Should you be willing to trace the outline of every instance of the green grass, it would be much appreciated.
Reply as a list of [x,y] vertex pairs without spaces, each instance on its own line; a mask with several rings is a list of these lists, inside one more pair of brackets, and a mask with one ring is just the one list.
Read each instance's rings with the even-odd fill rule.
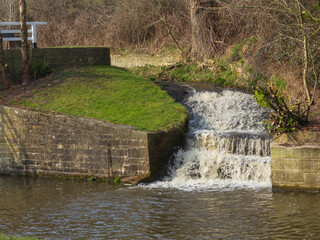
[[25,237],[9,236],[5,236],[0,233],[0,240],[35,240],[37,239],[33,237],[31,238]]
[[212,73],[212,71],[206,68],[202,68],[198,64],[194,63],[182,64],[184,63],[178,63],[173,65],[160,67],[147,65],[143,67],[139,67],[131,69],[132,72],[148,78],[152,80],[172,81],[183,82],[196,82],[194,81],[203,82],[214,82],[214,76]]
[[139,67],[131,69],[132,72],[139,75],[151,79],[149,80],[165,81],[188,82],[204,82],[215,83],[219,85],[224,86],[244,88],[248,88],[251,83],[248,79],[240,79],[232,69],[230,64],[226,61],[222,59],[214,59],[212,66],[205,64],[190,63],[186,64],[178,63],[174,65],[162,67],[150,66]]
[[254,87],[258,84],[267,84],[266,78],[259,70],[255,70],[252,66],[249,61],[244,58],[245,46],[251,46],[257,43],[257,38],[253,37],[234,45],[232,49],[224,56],[220,58],[208,59],[200,63],[195,63],[191,62],[187,63],[178,63],[168,66],[163,66],[163,67],[148,65],[141,67],[137,67],[130,69],[130,71],[153,81],[164,81],[187,82],[203,82],[214,83],[220,86],[228,87],[245,90],[251,92],[253,87]]
[[234,44],[230,52],[228,57],[227,58],[228,61],[231,62],[239,61],[239,60],[243,59],[243,49],[245,45],[251,46],[257,43],[258,41],[257,37],[253,36],[253,37],[248,38],[238,43]]
[[98,119],[120,124],[130,125],[142,130],[150,131],[167,130],[182,124],[188,113],[184,107],[176,102],[164,91],[149,80],[131,73],[123,69],[109,66],[93,66],[64,70],[56,77],[63,80],[62,83],[38,93],[36,93],[31,97],[20,100],[13,101],[13,104],[23,106],[30,109],[55,112],[69,115],[86,117]]

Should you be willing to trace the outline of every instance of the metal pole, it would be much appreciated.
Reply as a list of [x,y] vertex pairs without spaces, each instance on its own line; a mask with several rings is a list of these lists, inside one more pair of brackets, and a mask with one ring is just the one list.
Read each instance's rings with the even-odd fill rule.
[[34,24],[31,25],[32,37],[32,48],[37,48],[37,42],[36,29],[36,25]]

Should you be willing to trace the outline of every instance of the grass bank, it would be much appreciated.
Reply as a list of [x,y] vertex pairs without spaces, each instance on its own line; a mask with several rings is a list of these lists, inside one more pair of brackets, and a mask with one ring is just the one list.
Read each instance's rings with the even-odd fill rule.
[[64,70],[55,76],[55,78],[61,80],[60,83],[42,90],[34,90],[31,96],[21,99],[12,101],[12,104],[25,107],[29,109],[54,112],[75,116],[80,116],[104,120],[109,122],[128,125],[136,127],[141,130],[149,131],[168,130],[183,123],[188,114],[185,108],[181,105],[175,102],[166,92],[162,90],[151,81],[131,73],[121,68],[106,66],[91,66]]
[[266,84],[267,80],[265,76],[251,65],[246,56],[251,52],[258,40],[256,38],[252,37],[232,46],[225,55],[218,58],[208,59],[201,62],[191,62],[185,63],[181,62],[168,66],[153,66],[149,65],[141,67],[136,67],[129,70],[134,73],[152,80],[157,81],[195,82],[206,82],[216,84],[216,85],[251,91],[253,86],[254,87],[261,84]]
[[2,235],[0,232],[0,240],[36,240],[36,238],[18,237],[16,236],[8,236]]

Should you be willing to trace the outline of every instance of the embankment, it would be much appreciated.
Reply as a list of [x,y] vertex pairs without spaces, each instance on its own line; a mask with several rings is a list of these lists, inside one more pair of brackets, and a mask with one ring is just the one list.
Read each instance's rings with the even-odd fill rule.
[[73,177],[87,177],[94,176],[102,178],[111,178],[120,177],[123,182],[136,183],[144,179],[152,180],[158,176],[160,168],[165,165],[176,147],[182,144],[185,139],[185,127],[187,123],[169,131],[156,133],[140,131],[133,127],[113,124],[103,121],[85,118],[68,116],[57,114],[50,114],[1,106],[0,111],[0,173],[9,174],[47,175]]

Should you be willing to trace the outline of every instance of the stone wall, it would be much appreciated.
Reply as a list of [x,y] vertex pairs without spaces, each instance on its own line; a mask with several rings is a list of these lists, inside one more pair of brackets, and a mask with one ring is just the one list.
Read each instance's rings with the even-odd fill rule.
[[320,191],[320,132],[297,132],[295,133],[283,134],[280,138],[276,139],[271,146],[271,153],[272,183],[274,189],[294,189]]
[[[110,52],[109,48],[91,47],[82,47],[77,48],[42,48],[32,49],[32,64],[47,63],[52,68],[58,67],[86,65],[111,65]],[[6,62],[8,65],[10,72],[10,77],[14,83],[21,83],[21,67],[22,63],[20,50],[5,50],[4,52]]]
[[177,54],[156,55],[140,54],[128,54],[124,55],[112,54],[111,58],[111,62],[112,66],[122,67],[126,68],[137,67],[148,65],[160,66],[164,66],[168,65],[173,64],[181,60],[181,57]]
[[157,177],[161,167],[166,164],[175,147],[183,143],[185,133],[184,126],[167,132],[152,133],[137,130],[132,127],[113,124],[98,120],[37,112],[24,110],[8,107],[0,106],[0,173],[9,174],[27,174],[75,177],[87,177],[94,176],[102,178],[111,178],[120,177],[125,182],[135,183],[143,179],[152,180]]

